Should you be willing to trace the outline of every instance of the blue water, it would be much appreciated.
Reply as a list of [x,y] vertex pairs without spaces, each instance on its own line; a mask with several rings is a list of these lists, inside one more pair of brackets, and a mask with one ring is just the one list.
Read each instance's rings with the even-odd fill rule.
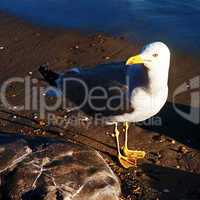
[[44,26],[63,27],[95,32],[103,32],[126,36],[146,42],[161,40],[175,47],[184,49],[188,51],[200,50],[200,0],[0,0],[0,9],[24,18],[36,24]]

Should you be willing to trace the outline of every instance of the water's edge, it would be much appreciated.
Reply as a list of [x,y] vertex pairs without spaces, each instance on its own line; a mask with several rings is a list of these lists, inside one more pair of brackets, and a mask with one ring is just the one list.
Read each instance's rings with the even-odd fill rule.
[[172,0],[151,0],[137,1],[127,0],[123,1],[119,0],[98,0],[94,1],[84,0],[75,1],[61,0],[57,1],[47,0],[31,0],[27,2],[26,0],[17,0],[13,2],[13,0],[1,0],[0,5],[0,9],[13,15],[18,16],[36,25],[47,27],[71,29],[92,32],[100,32],[109,33],[115,35],[124,35],[130,39],[136,39],[145,43],[160,40],[166,43],[170,46],[174,48],[182,49],[187,52],[195,52],[200,50],[200,26],[198,26],[200,17],[200,1],[189,2],[186,0],[178,0],[175,2]]

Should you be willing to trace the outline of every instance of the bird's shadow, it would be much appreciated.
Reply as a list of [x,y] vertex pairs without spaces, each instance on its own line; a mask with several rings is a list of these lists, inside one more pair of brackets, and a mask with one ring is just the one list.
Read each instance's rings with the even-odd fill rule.
[[[155,124],[151,123],[150,125],[147,123],[143,123],[138,126],[140,126],[145,129],[147,129],[170,137],[190,147],[195,149],[200,150],[200,126],[198,121],[194,124],[195,116],[196,114],[197,120],[200,115],[200,108],[195,108],[190,106],[179,104],[174,104],[170,102],[167,102],[160,112],[154,117],[159,117],[160,120],[161,118],[161,124]],[[188,119],[184,118],[188,116]],[[190,112],[193,111],[193,113]],[[185,117],[182,116],[184,115]]]
[[167,167],[159,166],[152,164],[143,164],[142,163],[141,168],[144,174],[150,178],[149,184],[157,191],[161,191],[160,196],[161,194],[160,199],[199,199],[200,197],[199,188],[198,190],[200,183],[200,175],[189,172],[183,171],[179,169],[176,169]]

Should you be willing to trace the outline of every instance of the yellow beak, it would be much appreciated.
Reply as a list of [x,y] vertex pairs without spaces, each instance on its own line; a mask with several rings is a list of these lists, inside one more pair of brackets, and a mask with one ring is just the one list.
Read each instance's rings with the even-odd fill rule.
[[144,63],[143,62],[143,61],[140,55],[136,55],[136,56],[131,57],[127,60],[126,65],[140,64]]

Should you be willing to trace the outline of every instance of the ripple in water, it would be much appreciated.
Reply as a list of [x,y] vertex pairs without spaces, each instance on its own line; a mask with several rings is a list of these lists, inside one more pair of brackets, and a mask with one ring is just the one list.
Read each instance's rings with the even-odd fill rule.
[[158,39],[189,51],[193,50],[200,49],[200,28],[199,24],[200,18],[200,0],[194,0],[192,1],[184,0],[105,0],[26,0],[0,0],[0,9],[24,18],[36,24],[45,26],[70,28],[96,32],[94,31],[106,32],[114,34],[124,34],[132,38],[140,39],[147,43]]

